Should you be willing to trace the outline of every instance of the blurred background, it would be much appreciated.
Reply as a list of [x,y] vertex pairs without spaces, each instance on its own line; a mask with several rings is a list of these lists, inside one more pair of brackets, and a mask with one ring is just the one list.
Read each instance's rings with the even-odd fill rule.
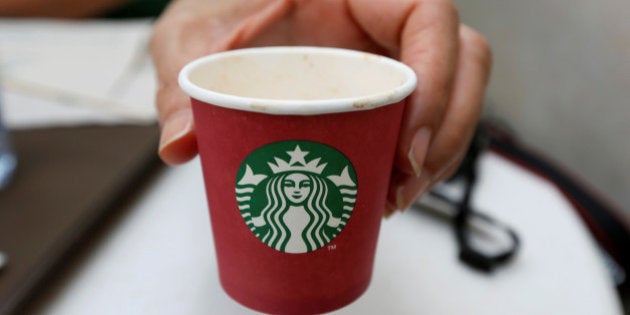
[[463,22],[477,29],[487,37],[494,52],[494,66],[488,94],[487,116],[503,120],[526,142],[564,165],[624,209],[626,218],[630,217],[630,119],[630,2],[619,0],[579,0],[549,1],[487,0],[465,1],[457,0]]
[[[16,144],[20,142],[17,134],[37,140],[38,147],[52,136],[30,132],[61,126],[89,126],[82,136],[91,137],[102,132],[103,143],[122,145],[121,149],[111,150],[97,142],[79,153],[76,139],[60,133],[59,139],[70,139],[56,160],[49,154],[23,150],[38,159],[22,158],[14,184],[27,177],[25,170],[36,170],[27,163],[53,167],[57,161],[60,176],[66,176],[81,189],[67,189],[68,195],[81,197],[84,202],[73,202],[75,213],[64,203],[54,203],[39,195],[39,205],[59,205],[60,213],[72,213],[63,217],[49,211],[50,220],[24,220],[11,216],[16,212],[27,218],[28,212],[5,211],[5,221],[0,215],[0,250],[7,254],[13,271],[24,272],[12,278],[4,271],[4,291],[0,282],[0,315],[2,311],[2,293],[14,300],[15,288],[25,288],[33,270],[39,269],[43,258],[60,262],[61,253],[71,246],[114,207],[92,207],[105,202],[101,197],[112,187],[132,187],[142,193],[136,177],[152,179],[147,173],[159,167],[155,151],[157,136],[154,105],[155,73],[146,50],[153,20],[123,18],[156,16],[168,0],[135,0],[128,6],[105,15],[116,20],[69,21],[0,19],[0,65],[4,118]],[[630,73],[630,2],[619,0],[587,1],[456,0],[462,21],[486,35],[494,53],[494,65],[488,93],[485,117],[508,127],[523,143],[555,161],[620,208],[626,219],[630,222]],[[493,193],[484,206],[492,211],[499,207],[498,217],[513,225],[524,237],[522,257],[506,272],[485,278],[461,268],[453,254],[454,245],[449,224],[439,225],[409,210],[402,219],[385,220],[384,226],[392,231],[386,251],[417,237],[433,237],[416,250],[416,260],[407,257],[407,266],[421,275],[463,279],[476,286],[461,286],[455,282],[439,291],[432,284],[423,292],[409,291],[409,300],[417,304],[417,297],[444,296],[450,306],[452,296],[470,296],[475,291],[486,298],[487,305],[497,304],[497,293],[515,297],[514,291],[551,298],[561,295],[597,297],[597,286],[580,267],[589,262],[599,263],[600,248],[591,248],[591,238],[580,238],[584,225],[563,208],[571,206],[563,199],[549,205],[530,195],[548,187],[538,182],[530,188],[518,189],[523,195]],[[145,280],[157,274],[177,277],[177,272],[157,270],[176,258],[184,262],[173,266],[188,271],[191,280],[207,270],[215,259],[205,249],[188,248],[189,252],[208,254],[201,259],[189,259],[184,255],[159,256],[164,252],[150,246],[170,228],[190,231],[190,226],[181,222],[199,222],[198,233],[180,233],[191,238],[167,242],[180,249],[181,244],[200,245],[209,237],[205,219],[179,212],[179,208],[206,209],[200,183],[188,179],[200,174],[197,162],[166,173],[199,190],[194,191],[184,184],[181,194],[169,192],[163,200],[133,210],[145,216],[132,221],[112,219],[102,236],[111,233],[110,246],[101,247],[86,268],[96,280],[83,285],[78,280],[62,280],[58,287],[66,286],[57,305],[74,307],[84,292],[86,301],[114,305],[108,295],[115,297],[145,289]],[[91,159],[84,161],[85,170],[102,170],[105,175],[85,172],[83,181],[66,170],[77,165],[61,154],[103,158],[105,166],[112,158],[98,150],[130,153],[128,148],[138,148],[135,164],[121,158],[120,163],[133,168],[132,176],[120,176],[119,170],[109,171]],[[375,296],[397,293],[398,284],[413,282],[399,265],[398,252],[381,255],[392,260],[377,282]],[[0,201],[0,211],[17,205],[17,183]],[[156,304],[151,299],[161,295],[153,291],[136,304],[127,300],[127,307]],[[426,253],[444,255],[434,272],[427,265]],[[21,258],[18,249],[32,249],[31,265],[17,263]],[[123,136],[110,132],[120,124],[135,125],[133,138],[128,126],[120,130]],[[105,201],[132,199],[116,190]],[[97,186],[89,194],[83,193],[84,182],[95,182]],[[29,237],[15,237],[2,223]],[[47,195],[51,200],[64,199],[65,195],[54,192]],[[507,304],[518,302],[531,305],[526,297],[521,300],[503,300]],[[564,292],[568,280],[573,281],[574,292]],[[97,288],[106,294],[92,294],[84,287]],[[494,282],[494,291],[486,291],[488,278]],[[492,177],[493,185],[502,185],[500,179]],[[470,305],[483,305],[482,301],[472,299]],[[402,233],[406,223],[412,236]],[[399,274],[399,282],[392,280],[391,274]],[[131,256],[122,267],[117,262]],[[119,139],[139,142],[127,145]],[[172,280],[176,287],[186,282]],[[132,273],[138,281],[127,281]],[[563,306],[565,299],[557,299],[557,304]],[[508,207],[497,201],[502,196]],[[28,191],[37,190],[27,182]],[[540,218],[551,214],[546,223]],[[190,269],[185,263],[198,263]],[[522,202],[523,210],[513,205]],[[630,301],[625,296],[627,313]],[[32,182],[41,182],[38,174]],[[171,306],[181,307],[180,300]],[[51,219],[65,220],[63,224]]]

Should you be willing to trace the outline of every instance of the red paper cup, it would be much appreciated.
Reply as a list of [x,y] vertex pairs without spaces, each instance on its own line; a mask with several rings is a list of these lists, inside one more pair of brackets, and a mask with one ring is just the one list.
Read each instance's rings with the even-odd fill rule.
[[191,62],[180,73],[179,84],[191,96],[197,137],[208,201],[221,282],[224,289],[233,299],[250,308],[267,313],[290,314],[306,314],[328,312],[351,303],[365,291],[370,281],[378,234],[386,198],[403,110],[402,100],[412,92],[416,84],[414,72],[408,67],[394,60],[376,55],[343,49],[304,47],[268,47],[237,50],[215,54]]

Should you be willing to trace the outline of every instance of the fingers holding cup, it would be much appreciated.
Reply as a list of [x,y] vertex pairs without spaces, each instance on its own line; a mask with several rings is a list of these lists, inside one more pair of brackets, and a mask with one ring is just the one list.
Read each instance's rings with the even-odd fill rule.
[[394,171],[388,197],[388,213],[395,209],[406,209],[420,196],[437,183],[449,177],[457,168],[464,156],[470,142],[483,107],[485,89],[489,78],[491,67],[491,51],[487,42],[483,36],[468,26],[462,25],[459,30],[459,51],[453,87],[442,121],[429,140],[424,137],[414,136],[410,141],[410,148],[426,147],[426,154],[419,173],[410,174],[400,169]]

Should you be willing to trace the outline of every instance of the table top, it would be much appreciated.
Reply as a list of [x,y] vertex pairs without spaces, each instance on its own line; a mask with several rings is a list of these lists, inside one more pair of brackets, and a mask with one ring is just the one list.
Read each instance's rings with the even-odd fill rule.
[[[456,256],[457,250],[450,226],[443,221],[423,212],[408,210],[383,221],[378,247],[372,283],[366,293],[354,303],[333,313],[338,314],[470,314],[621,314],[621,306],[593,240],[570,206],[553,186],[495,154],[485,154],[481,161],[481,175],[475,205],[514,227],[522,237],[522,250],[511,264],[489,275],[476,272],[458,262]],[[33,312],[39,314],[250,314],[255,313],[231,300],[220,288],[199,161],[195,160],[185,165],[165,170],[119,222],[52,288],[37,301]]]

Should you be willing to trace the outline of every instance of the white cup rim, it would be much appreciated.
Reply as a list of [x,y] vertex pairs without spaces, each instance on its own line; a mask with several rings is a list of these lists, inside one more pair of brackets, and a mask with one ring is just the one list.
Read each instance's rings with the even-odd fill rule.
[[[299,46],[275,46],[240,49],[211,54],[194,60],[182,68],[179,74],[178,82],[181,88],[191,97],[202,102],[222,107],[253,112],[278,115],[308,115],[368,110],[399,102],[413,92],[417,83],[415,72],[408,66],[403,63],[390,58],[379,55],[353,50],[338,48]],[[261,53],[285,53],[332,54],[355,58],[361,58],[385,64],[402,74],[404,78],[404,82],[394,88],[384,92],[365,96],[353,97],[309,100],[291,99],[272,99],[245,97],[217,92],[203,88],[191,82],[189,75],[191,71],[206,63],[229,57],[240,55],[260,54]]]

